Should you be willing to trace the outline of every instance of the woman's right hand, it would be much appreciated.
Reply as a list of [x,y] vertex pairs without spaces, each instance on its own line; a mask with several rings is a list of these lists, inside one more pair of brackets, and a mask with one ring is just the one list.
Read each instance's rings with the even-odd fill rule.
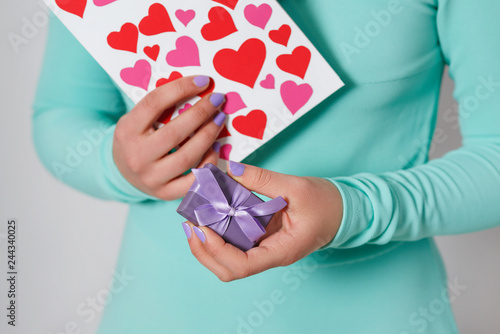
[[[210,163],[217,164],[218,152],[212,146],[223,126],[226,116],[222,111],[213,117],[224,101],[224,95],[217,93],[207,95],[190,108],[158,130],[154,129],[154,124],[164,111],[172,107],[181,101],[199,94],[206,90],[209,85],[209,78],[205,76],[181,78],[159,87],[147,95],[128,113],[121,117],[116,126],[113,142],[113,155],[115,163],[122,174],[130,183],[143,192],[163,200],[173,200],[184,196],[195,179],[192,173],[186,175],[182,174],[194,167]],[[175,153],[168,153],[194,133]]]

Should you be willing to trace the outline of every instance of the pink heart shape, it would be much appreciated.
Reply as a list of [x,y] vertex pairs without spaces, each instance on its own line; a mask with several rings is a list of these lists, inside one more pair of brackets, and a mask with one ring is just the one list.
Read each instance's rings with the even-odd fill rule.
[[230,144],[224,144],[220,149],[220,158],[229,161],[230,157],[230,153],[232,149],[232,145]]
[[176,49],[171,51],[167,54],[166,59],[167,63],[171,66],[177,67],[196,66],[200,66],[199,51],[198,47],[195,41],[191,38],[187,36],[182,36],[177,39],[176,44]]
[[267,4],[263,4],[258,7],[252,4],[245,7],[244,12],[245,17],[249,23],[260,28],[265,29],[266,26],[272,14],[272,10],[271,6]]
[[181,114],[185,111],[192,107],[192,105],[188,103],[183,107],[184,108],[179,109],[179,114]]
[[293,115],[308,102],[311,97],[313,93],[312,87],[308,84],[304,84],[298,85],[292,81],[285,81],[281,86],[280,90],[282,99],[284,103]]
[[222,111],[227,114],[229,115],[235,113],[240,110],[247,107],[243,101],[239,93],[235,92],[230,92],[225,95],[226,99],[225,103],[222,107]]
[[105,6],[113,2],[118,1],[116,0],[95,0],[93,1],[96,6]]
[[127,68],[122,69],[120,73],[121,79],[126,83],[133,86],[141,88],[147,91],[149,86],[149,84],[151,77],[151,66],[149,62],[145,60],[138,60],[133,67]]
[[187,27],[187,26],[194,18],[196,14],[194,10],[187,10],[185,11],[180,9],[176,11],[175,14],[178,20]]
[[273,75],[272,74],[268,74],[266,77],[266,79],[261,81],[260,83],[261,87],[265,88],[266,89],[274,89],[275,87],[275,79]]

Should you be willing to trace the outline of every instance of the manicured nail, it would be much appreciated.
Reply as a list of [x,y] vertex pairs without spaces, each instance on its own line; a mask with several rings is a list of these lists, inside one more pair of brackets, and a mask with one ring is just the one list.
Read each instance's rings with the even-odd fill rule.
[[220,149],[221,145],[220,142],[214,142],[213,146],[212,144],[212,149],[217,153],[221,152],[220,151]]
[[213,121],[217,124],[215,125],[222,126],[226,119],[226,114],[224,112],[220,112],[214,117]]
[[193,228],[195,232],[195,233],[202,242],[203,243],[205,242],[206,238],[206,237],[202,230],[199,228],[195,226]]
[[201,87],[207,86],[209,84],[210,80],[211,79],[207,76],[201,75],[200,76],[196,76],[193,80],[196,86]]
[[218,108],[224,101],[224,95],[220,93],[213,93],[212,95],[211,93],[210,99],[209,99],[211,103],[212,103],[214,107]]
[[191,237],[191,233],[192,234],[190,226],[185,222],[183,222],[182,225],[185,233],[188,239],[192,238]]
[[245,168],[245,166],[244,165],[233,161],[229,161],[229,168],[231,172],[234,176],[242,176],[244,172]]

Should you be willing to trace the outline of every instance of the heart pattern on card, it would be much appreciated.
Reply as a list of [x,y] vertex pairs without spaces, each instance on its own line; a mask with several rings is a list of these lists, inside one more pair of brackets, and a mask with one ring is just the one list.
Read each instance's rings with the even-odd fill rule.
[[196,14],[194,10],[185,10],[187,11],[181,10],[180,9],[176,11],[175,14],[178,20],[186,27],[187,27],[190,22],[194,19]]
[[108,45],[113,48],[117,50],[121,50],[136,53],[137,51],[137,46],[139,34],[138,28],[134,24],[130,23],[126,23],[121,27],[120,31],[110,33],[107,38]]
[[263,4],[258,7],[252,4],[245,6],[244,13],[245,17],[249,23],[253,25],[262,29],[266,29],[265,28],[271,17],[272,13],[272,8],[267,4]]
[[190,37],[186,36],[182,36],[177,39],[176,44],[176,48],[168,53],[166,59],[168,65],[175,67],[200,66],[200,62],[199,51],[198,47],[195,41]]
[[298,46],[300,47],[295,48],[291,55],[282,55],[277,58],[276,62],[279,68],[284,71],[288,73],[292,74],[304,79],[306,73],[310,63],[311,57],[311,53],[309,49],[303,46]]
[[277,30],[272,30],[269,32],[269,36],[272,41],[278,44],[282,45],[286,47],[288,44],[291,34],[291,29],[289,25],[285,24],[284,24]]
[[139,29],[141,33],[147,36],[151,36],[166,32],[176,32],[169,15],[165,7],[162,4],[156,3],[150,6],[147,16],[142,19],[139,24]]
[[285,81],[281,86],[280,91],[283,101],[285,105],[293,115],[298,111],[308,102],[311,97],[313,93],[312,87],[308,84],[304,84],[298,85],[292,81]]
[[264,43],[258,39],[249,39],[243,43],[237,51],[230,49],[224,49],[216,53],[214,57],[213,62],[216,71],[225,78],[245,85],[251,88],[253,88],[262,69],[266,56],[266,48]]
[[162,124],[166,124],[171,121],[172,116],[176,109],[176,106],[174,106],[170,108],[163,112],[159,119],[158,118],[157,122]]
[[261,87],[265,88],[266,89],[274,89],[275,87],[275,79],[273,75],[272,74],[268,74],[266,77],[266,79],[261,81],[260,83]]
[[212,0],[218,3],[222,4],[234,10],[239,0]]
[[230,92],[225,95],[226,101],[224,105],[222,107],[222,111],[227,114],[230,115],[235,113],[247,107],[243,100],[242,99],[239,93],[235,92]]
[[265,113],[261,110],[252,110],[248,115],[244,116],[237,116],[233,121],[232,125],[238,132],[247,136],[259,139],[263,139],[264,134],[267,122],[267,117]]
[[176,71],[175,71],[170,74],[169,78],[163,78],[159,79],[156,83],[156,88],[157,88],[165,84],[175,80],[183,77],[182,74]]
[[93,1],[95,5],[100,7],[105,6],[118,0],[93,0]]
[[204,25],[201,30],[201,33],[204,39],[208,41],[213,41],[221,39],[237,31],[236,27],[230,13],[225,9],[221,7],[213,7],[209,12],[208,19],[209,17],[210,22]]
[[133,86],[141,88],[147,90],[149,86],[150,81],[152,72],[151,71],[151,66],[148,61],[144,60],[138,60],[133,67],[128,68],[124,68],[120,73],[120,77],[121,77],[123,81]]
[[225,125],[219,134],[217,138],[218,139],[224,138],[226,137],[230,137],[231,135],[229,131]]
[[146,46],[143,51],[148,57],[154,61],[156,61],[158,57],[160,50],[160,49],[159,45],[156,45],[152,46]]
[[58,7],[67,12],[83,18],[83,17],[87,3],[87,0],[57,0],[55,1]]
[[230,161],[230,154],[232,150],[232,145],[230,144],[224,144],[226,145],[222,145],[220,149],[220,158],[226,160]]
[[77,38],[132,101],[137,103],[156,87],[167,93],[170,89],[160,87],[185,76],[204,75],[211,79],[203,92],[180,101],[163,113],[154,126],[159,128],[215,92],[226,93],[224,103],[218,108],[227,115],[227,121],[217,136],[217,140],[222,146],[219,158],[240,161],[287,127],[341,86],[335,73],[276,0],[245,1],[231,0],[150,1],[102,0],[42,0],[52,8],[60,9],[54,12]]

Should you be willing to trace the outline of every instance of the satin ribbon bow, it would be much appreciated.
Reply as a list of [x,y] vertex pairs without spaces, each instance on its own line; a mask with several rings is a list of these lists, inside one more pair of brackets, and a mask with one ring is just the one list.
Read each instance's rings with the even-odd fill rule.
[[255,242],[265,233],[265,229],[255,216],[263,216],[273,214],[284,208],[287,204],[285,200],[280,196],[270,201],[248,206],[243,205],[251,195],[250,191],[238,183],[232,195],[232,202],[229,204],[215,177],[209,169],[202,168],[192,170],[209,203],[197,207],[194,211],[198,224],[202,226],[208,226],[222,237],[233,219],[239,226],[245,235],[250,241]]

